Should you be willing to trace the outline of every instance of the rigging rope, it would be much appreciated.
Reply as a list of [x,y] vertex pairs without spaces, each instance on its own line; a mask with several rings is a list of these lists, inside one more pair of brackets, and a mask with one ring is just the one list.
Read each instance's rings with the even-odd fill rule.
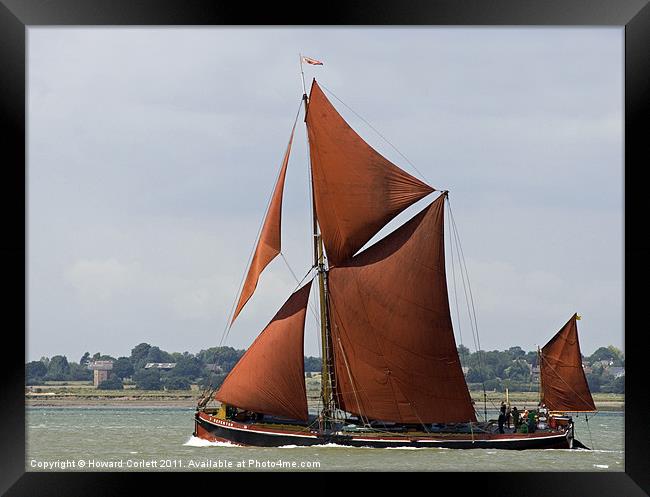
[[[592,436],[590,428],[588,421],[590,421],[586,413],[585,416],[585,420],[589,434],[591,447],[592,451],[595,450],[595,445],[594,445]],[[574,429],[575,431],[575,426]]]
[[[302,280],[299,280],[292,269],[283,253],[281,252],[280,254],[282,257],[287,267],[291,273],[295,281],[300,285],[301,282],[305,280],[304,276]],[[315,318],[318,325],[320,325],[320,322],[316,314],[315,309],[313,305],[309,305],[309,307],[312,313]],[[316,266],[313,266],[308,270],[307,275],[316,268]]]
[[[357,396],[358,389],[355,383],[350,370],[348,361],[347,360],[347,356],[344,350],[339,337],[337,335],[337,343],[340,349],[348,375],[357,406],[359,412],[358,414],[359,418],[365,425],[370,426],[369,418],[364,417],[358,395]],[[341,393],[339,390],[339,394]]]
[[452,222],[454,234],[457,241],[457,247],[459,251],[459,258],[461,265],[461,269],[463,269],[467,279],[467,287],[469,294],[474,325],[476,333],[476,340],[480,351],[480,337],[478,331],[478,325],[474,301],[465,258],[460,239],[460,237],[450,203],[448,196],[447,198],[451,222]]
[[[454,298],[459,334],[461,347],[463,345],[462,332],[462,326],[459,305],[459,301],[457,289],[457,284],[455,266],[456,266],[454,254],[454,244],[453,246],[454,239],[452,235],[452,227],[450,222],[448,225],[449,237],[448,235],[449,250],[451,254],[451,261],[452,275]],[[469,373],[469,357],[466,352],[464,355],[465,363]],[[485,396],[485,390],[483,374],[481,370],[481,376],[484,394]],[[475,406],[474,411],[478,419],[479,417],[479,413]],[[446,200],[448,201],[448,196]],[[462,360],[461,365],[462,367]]]
[[451,256],[451,261],[452,275],[453,287],[455,304],[456,312],[458,327],[459,332],[460,344],[463,345],[462,334],[462,329],[460,315],[456,283],[455,264],[454,257],[454,253],[452,245],[452,240],[453,240],[451,232],[451,226],[452,225],[448,224],[449,238],[448,242],[449,244]]
[[452,234],[452,271],[455,279],[455,274],[453,254],[454,242],[460,270],[460,274],[463,287],[472,337],[477,353],[479,370],[480,374],[484,397],[484,417],[487,422],[487,397],[485,383],[485,374],[484,367],[483,352],[481,348],[473,296],[469,279],[469,275],[463,252],[457,227],[453,214],[449,197],[448,195],[446,198],[451,222],[450,227]]

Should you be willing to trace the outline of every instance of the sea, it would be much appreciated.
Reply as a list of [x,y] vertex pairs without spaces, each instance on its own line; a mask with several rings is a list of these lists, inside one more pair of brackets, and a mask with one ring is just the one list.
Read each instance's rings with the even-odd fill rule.
[[[575,418],[576,438],[593,450],[529,450],[521,451],[474,449],[469,450],[424,448],[353,448],[334,445],[306,447],[255,448],[208,442],[192,436],[194,409],[177,407],[28,407],[26,411],[27,434],[26,447],[26,471],[134,471],[138,472],[161,471],[473,471],[505,472],[556,471],[624,471],[624,416],[622,412],[600,412],[585,419],[584,415]],[[497,412],[488,412],[489,417],[496,418]]]

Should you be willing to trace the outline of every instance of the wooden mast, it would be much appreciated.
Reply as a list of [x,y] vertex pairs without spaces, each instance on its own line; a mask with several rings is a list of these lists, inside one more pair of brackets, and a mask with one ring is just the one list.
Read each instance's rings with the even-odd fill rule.
[[541,350],[539,346],[538,347],[538,358],[539,380],[539,403],[543,402],[542,401],[543,395],[543,390],[542,375],[541,371],[542,365],[542,359]]
[[[329,316],[327,302],[327,285],[326,281],[327,273],[324,262],[324,252],[322,240],[320,235],[316,210],[313,183],[310,166],[310,178],[312,198],[312,229],[314,249],[314,265],[317,269],[319,282],[319,296],[321,339],[321,394],[322,410],[319,417],[319,429],[327,428],[328,420],[331,416],[332,397],[331,374],[331,340],[329,330]],[[305,103],[305,124],[309,107],[309,100],[306,90],[302,65],[303,57],[299,53],[301,77],[303,89],[303,99]]]
[[327,271],[325,268],[322,238],[319,234],[317,238],[318,262],[319,290],[321,333],[322,363],[321,372],[321,395],[323,406],[321,421],[322,428],[326,428],[328,424],[328,419],[332,417],[331,407],[332,399],[331,354],[331,339],[329,331],[329,315],[327,303]]

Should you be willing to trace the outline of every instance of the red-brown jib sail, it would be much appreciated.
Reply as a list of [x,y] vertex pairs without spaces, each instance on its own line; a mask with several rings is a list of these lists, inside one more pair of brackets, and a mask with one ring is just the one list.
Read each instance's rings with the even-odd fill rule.
[[294,123],[283,160],[280,172],[265,219],[246,278],[242,287],[241,293],[231,321],[233,323],[244,306],[254,293],[261,273],[265,268],[281,251],[281,222],[282,200],[287,167],[296,124]]
[[310,282],[292,295],[249,348],[224,381],[214,398],[227,404],[251,411],[306,421],[308,417],[304,372],[304,329],[306,309],[311,286]]
[[541,350],[540,356],[541,360],[540,369],[542,396],[542,400],[550,411],[571,412],[595,412],[596,408],[590,391],[582,365],[582,360],[577,331],[577,314],[574,314],[562,328]]
[[341,409],[370,419],[408,423],[442,423],[477,421],[457,353],[450,314],[445,271],[443,206],[445,194],[441,196],[419,214],[383,239],[348,261],[330,270],[329,277],[333,344],[337,383],[338,403]]
[[308,131],[315,205],[319,225],[330,265],[338,265],[350,258],[387,223],[406,208],[433,191],[433,188],[407,173],[376,152],[349,126],[332,105],[314,80],[312,85],[306,122]]

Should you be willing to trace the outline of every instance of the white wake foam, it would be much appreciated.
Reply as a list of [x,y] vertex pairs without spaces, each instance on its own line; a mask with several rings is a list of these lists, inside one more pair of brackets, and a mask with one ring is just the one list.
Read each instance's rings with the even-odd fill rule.
[[206,447],[210,446],[223,447],[241,447],[241,446],[229,442],[215,441],[209,441],[195,436],[191,436],[183,445],[185,446],[198,447]]
[[328,443],[328,444],[305,446],[296,445],[292,444],[280,446],[276,448],[288,449],[303,448],[311,449],[330,448],[351,448],[351,447],[343,445],[332,443]]

